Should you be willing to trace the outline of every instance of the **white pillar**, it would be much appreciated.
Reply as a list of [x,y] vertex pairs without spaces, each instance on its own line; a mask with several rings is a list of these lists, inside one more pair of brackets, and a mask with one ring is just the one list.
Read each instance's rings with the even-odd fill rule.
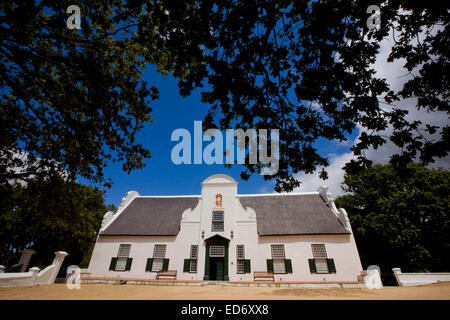
[[67,252],[63,251],[58,251],[56,252],[55,253],[55,257],[53,261],[52,266],[56,266],[55,267],[52,274],[50,278],[50,282],[48,283],[54,283],[60,268],[65,258],[68,254]]
[[0,273],[4,273],[4,271],[6,267],[2,265],[0,265]]
[[38,276],[38,274],[40,270],[38,267],[33,267],[29,269],[29,272],[33,273],[32,274],[32,284],[36,284]]
[[392,269],[395,276],[397,282],[399,286],[403,286],[398,276],[402,274],[401,269],[399,268],[394,268]]
[[383,285],[381,279],[381,272],[380,268],[376,265],[370,265],[367,269],[367,274],[364,278],[364,280],[365,284],[368,289],[382,289]]
[[37,251],[30,249],[25,249],[21,251],[21,256],[19,260],[18,264],[22,264],[22,267],[20,272],[25,272],[32,255]]

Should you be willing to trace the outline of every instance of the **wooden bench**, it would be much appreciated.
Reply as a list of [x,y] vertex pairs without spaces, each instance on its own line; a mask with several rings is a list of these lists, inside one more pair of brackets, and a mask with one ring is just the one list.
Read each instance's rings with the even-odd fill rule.
[[160,279],[162,277],[172,277],[175,281],[177,277],[177,271],[175,270],[162,270],[158,272],[156,276],[156,279]]
[[273,282],[274,280],[274,273],[270,271],[254,271],[253,273],[254,277],[254,281],[256,281],[258,279],[268,279],[270,278]]

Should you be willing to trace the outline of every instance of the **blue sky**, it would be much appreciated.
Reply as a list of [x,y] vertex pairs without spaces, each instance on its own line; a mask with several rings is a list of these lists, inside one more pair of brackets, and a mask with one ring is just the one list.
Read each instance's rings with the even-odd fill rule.
[[[159,100],[151,102],[152,112],[150,116],[156,121],[147,123],[136,139],[151,151],[152,157],[145,160],[146,167],[128,174],[122,170],[122,165],[118,163],[112,164],[105,169],[105,177],[112,179],[113,185],[106,193],[105,199],[107,204],[119,205],[122,199],[128,191],[133,190],[137,191],[142,195],[189,195],[201,194],[201,182],[209,176],[218,173],[223,173],[231,176],[239,183],[238,190],[239,194],[258,193],[269,193],[274,192],[275,181],[265,181],[261,175],[255,174],[247,181],[240,180],[241,165],[234,164],[230,170],[221,165],[191,164],[174,165],[171,160],[171,150],[178,143],[171,141],[171,133],[178,128],[185,128],[193,134],[194,121],[201,121],[207,112],[208,105],[201,103],[200,89],[195,90],[189,97],[183,98],[178,94],[177,80],[170,76],[163,76],[157,73],[155,66],[148,66],[142,78],[150,84],[158,87],[160,95]],[[301,173],[294,175],[302,182],[302,186],[293,191],[300,192],[315,191],[320,185],[327,185],[334,197],[344,193],[341,188],[341,184],[344,174],[342,167],[349,161],[355,158],[350,149],[357,139],[361,129],[356,128],[348,137],[348,141],[342,143],[320,139],[314,145],[321,155],[329,159],[330,166],[326,168],[330,178],[325,181],[318,179],[318,172],[308,175]],[[398,61],[391,63],[386,62],[392,46],[392,39],[387,39],[380,42],[381,48],[377,60],[373,67],[379,77],[385,78],[394,90],[399,90],[407,79],[406,72],[403,67],[404,61]],[[425,110],[416,110],[414,101],[400,101],[398,106],[409,111],[408,120],[420,120],[439,126],[448,125],[448,117],[445,113],[439,112],[429,113]],[[366,156],[376,163],[388,163],[391,154],[399,152],[398,148],[391,141],[376,150],[372,149],[366,150]],[[450,168],[450,155],[442,159],[438,159],[432,167]],[[382,134],[389,137],[392,133],[392,128],[388,127]],[[79,182],[87,184],[90,182],[82,180]],[[210,143],[204,142],[203,147]]]
[[[156,121],[147,123],[136,139],[151,151],[151,158],[145,160],[146,166],[143,170],[136,170],[128,174],[122,170],[122,163],[114,163],[105,168],[105,177],[113,180],[113,186],[106,193],[105,199],[107,204],[119,205],[126,193],[131,190],[137,191],[142,195],[175,195],[200,194],[201,190],[200,183],[210,175],[221,173],[229,175],[239,182],[238,192],[242,194],[249,193],[270,193],[274,191],[275,181],[264,181],[263,176],[258,174],[253,175],[247,182],[239,178],[243,167],[237,164],[233,165],[231,169],[226,168],[222,165],[193,164],[189,165],[184,164],[176,165],[171,162],[171,150],[178,143],[171,140],[171,133],[178,128],[185,128],[193,134],[194,121],[201,121],[207,113],[208,105],[201,103],[200,89],[195,90],[192,95],[186,98],[181,97],[178,92],[177,80],[170,76],[163,76],[156,72],[155,66],[148,66],[142,78],[150,84],[159,88],[160,98],[150,104],[153,110],[150,116]],[[322,154],[340,154],[349,151],[349,146],[320,140],[317,145]],[[296,191],[312,191],[301,188]],[[210,142],[203,142],[204,147]]]

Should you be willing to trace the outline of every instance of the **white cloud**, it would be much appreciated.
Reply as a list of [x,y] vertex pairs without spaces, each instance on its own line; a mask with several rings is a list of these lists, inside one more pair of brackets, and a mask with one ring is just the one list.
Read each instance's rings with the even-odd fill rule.
[[[380,43],[380,51],[373,67],[376,71],[376,76],[386,79],[391,88],[397,93],[408,80],[412,79],[412,74],[418,74],[417,68],[410,73],[403,67],[406,61],[405,59],[399,59],[389,64],[387,60],[394,43],[392,33]],[[419,111],[416,106],[417,99],[402,99],[401,101],[393,103],[395,107],[405,110],[409,112],[406,116],[406,120],[411,121],[418,120],[422,122],[421,128],[425,128],[425,124],[431,124],[441,128],[446,125],[449,125],[449,119],[447,113],[438,111],[430,112],[422,108]],[[392,135],[393,129],[389,127],[382,133],[387,141],[383,146],[376,150],[370,149],[366,152],[366,156],[371,160],[378,163],[387,163],[392,154],[402,151],[390,141],[387,139]],[[443,166],[450,164],[450,156],[443,159],[436,159],[436,164],[429,167]],[[438,134],[433,136],[423,132],[421,133],[429,140],[439,138]],[[392,106],[382,105],[382,108],[386,110],[392,110]],[[435,27],[432,33],[435,33],[443,27]],[[424,38],[424,32],[419,38]],[[359,128],[361,133],[363,129]]]
[[[320,185],[327,185],[333,196],[336,197],[344,193],[341,188],[340,185],[343,180],[344,172],[342,169],[346,163],[355,158],[351,151],[340,155],[328,154],[330,166],[326,168],[329,178],[325,181],[319,178],[318,172],[311,174],[301,174],[296,176],[303,184],[294,191],[301,192],[315,191]],[[377,57],[376,63],[372,66],[376,71],[378,77],[385,78],[394,91],[400,90],[405,82],[413,77],[403,66],[406,60],[400,59],[388,64],[387,59],[390,53],[393,42],[392,35],[380,42],[380,52]],[[419,110],[416,107],[416,99],[405,99],[396,103],[395,106],[409,111],[406,119],[410,121],[417,120],[430,124],[441,127],[450,123],[447,113],[441,112],[429,112],[423,109]],[[390,160],[390,156],[401,151],[400,149],[388,140],[393,131],[391,126],[381,133],[386,137],[387,142],[378,149],[370,149],[366,151],[366,157],[376,163],[386,163]],[[448,169],[450,168],[450,157],[440,159],[436,159],[435,163],[429,166],[433,168],[442,167]],[[383,109],[387,110],[391,110],[393,106],[382,105]],[[358,126],[360,132],[366,129]],[[359,140],[357,137],[351,144],[355,143]],[[429,134],[426,138],[433,138]],[[437,32],[438,28],[433,31]]]
[[318,187],[326,185],[334,197],[344,194],[340,186],[341,182],[343,181],[344,173],[342,169],[347,162],[354,158],[352,152],[342,154],[338,155],[331,155],[329,159],[330,166],[326,168],[329,178],[325,181],[319,178],[319,176],[317,173],[309,174],[301,174],[297,177],[302,183],[300,187],[293,190],[296,192],[305,192],[316,191]]

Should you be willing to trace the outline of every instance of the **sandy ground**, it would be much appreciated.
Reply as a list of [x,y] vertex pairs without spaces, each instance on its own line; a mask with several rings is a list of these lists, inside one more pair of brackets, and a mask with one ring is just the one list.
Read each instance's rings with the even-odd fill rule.
[[65,284],[41,285],[26,287],[0,288],[0,299],[32,300],[37,299],[51,300],[70,299],[100,300],[105,299],[127,299],[140,300],[145,299],[154,300],[192,300],[201,299],[207,300],[211,299],[218,300],[266,300],[279,299],[286,300],[290,299],[347,300],[359,299],[370,300],[386,299],[390,300],[409,299],[416,300],[431,299],[450,300],[450,282],[431,285],[415,287],[385,287],[380,290],[372,290],[356,288],[283,288],[249,287],[213,286],[198,287],[188,286],[167,286],[133,285],[91,284],[82,284],[80,289],[69,290]]

